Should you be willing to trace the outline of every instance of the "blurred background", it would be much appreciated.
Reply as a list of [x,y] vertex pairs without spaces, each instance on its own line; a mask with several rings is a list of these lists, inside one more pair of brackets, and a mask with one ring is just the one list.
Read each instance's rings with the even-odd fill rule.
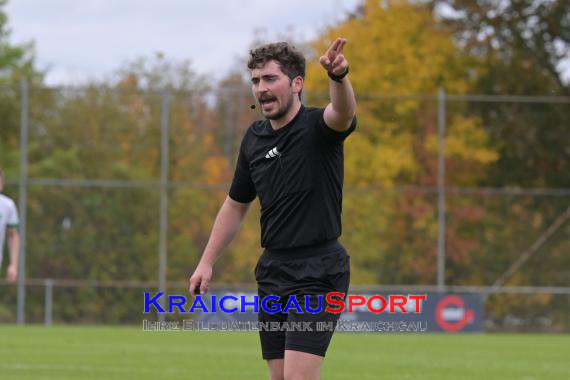
[[[570,332],[570,3],[564,0],[540,1],[441,0],[427,1],[320,1],[283,11],[270,2],[246,1],[242,4],[176,1],[124,4],[114,12],[105,1],[55,1],[51,10],[41,1],[0,0],[0,165],[7,173],[6,193],[20,207],[23,275],[16,286],[0,282],[0,323],[140,324],[143,291],[185,294],[185,278],[198,261],[217,212],[229,188],[241,138],[251,122],[261,116],[248,107],[253,102],[245,64],[249,47],[285,38],[306,52],[308,60],[304,104],[324,106],[328,98],[328,79],[316,59],[338,35],[349,39],[345,49],[358,102],[358,130],[345,143],[345,182],[342,241],[351,254],[353,291],[365,289],[479,294],[484,306],[485,330]],[[259,255],[259,206],[256,200],[242,229],[216,267],[215,283],[237,289],[254,288],[253,269]],[[20,18],[24,32],[10,19],[12,11]],[[0,272],[3,281],[9,256],[4,248],[4,265]],[[163,4],[148,21],[143,13]],[[195,18],[209,20],[207,25],[192,23]]]

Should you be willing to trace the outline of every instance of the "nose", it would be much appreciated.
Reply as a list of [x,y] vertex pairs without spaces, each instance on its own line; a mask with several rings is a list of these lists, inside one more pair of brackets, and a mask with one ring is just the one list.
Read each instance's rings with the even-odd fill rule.
[[260,93],[264,93],[268,91],[267,88],[266,81],[262,80],[260,80],[257,87],[257,91]]

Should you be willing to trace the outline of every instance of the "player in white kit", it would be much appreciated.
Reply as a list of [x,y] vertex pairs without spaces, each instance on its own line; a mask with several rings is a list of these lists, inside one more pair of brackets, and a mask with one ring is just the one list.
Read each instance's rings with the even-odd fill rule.
[[4,173],[0,167],[0,269],[2,264],[4,241],[7,234],[10,261],[6,273],[6,278],[8,283],[13,283],[16,281],[18,274],[18,263],[20,240],[19,241],[18,223],[19,223],[17,211],[14,201],[8,197],[1,193],[4,187]]

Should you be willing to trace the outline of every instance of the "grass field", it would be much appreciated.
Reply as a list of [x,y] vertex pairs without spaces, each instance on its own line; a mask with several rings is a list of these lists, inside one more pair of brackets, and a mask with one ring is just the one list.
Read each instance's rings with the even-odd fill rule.
[[[143,332],[142,328],[100,327],[53,327],[0,325],[0,379],[10,380],[77,379],[210,379],[263,379],[267,377],[265,364],[260,358],[258,335],[252,332]],[[484,379],[516,379],[529,380],[533,379],[570,380],[570,335],[455,335],[384,333],[336,333],[323,368],[323,379]]]

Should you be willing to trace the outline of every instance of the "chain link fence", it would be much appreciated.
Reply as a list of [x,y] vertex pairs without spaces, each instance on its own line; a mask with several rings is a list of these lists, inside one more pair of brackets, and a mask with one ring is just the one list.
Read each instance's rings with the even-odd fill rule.
[[[5,193],[17,201],[21,220],[21,275],[16,286],[0,285],[0,321],[26,323],[140,323],[143,291],[184,291],[184,279],[200,257],[217,211],[227,193],[241,139],[250,122],[261,116],[249,107],[248,85],[241,84],[207,93],[134,91],[117,88],[38,88],[22,82],[20,88],[0,87],[1,146],[0,163],[8,174]],[[420,286],[440,292],[456,291],[480,293],[487,299],[487,329],[494,330],[512,329],[570,331],[570,252],[568,150],[570,115],[569,98],[546,97],[452,95],[440,90],[439,94],[395,96],[359,93],[358,130],[346,143],[345,184],[342,241],[351,253],[354,290],[361,286],[386,287]],[[216,268],[218,283],[253,285],[253,269],[259,253],[259,207],[253,206],[240,233]],[[323,105],[327,96],[303,94],[308,104]]]

